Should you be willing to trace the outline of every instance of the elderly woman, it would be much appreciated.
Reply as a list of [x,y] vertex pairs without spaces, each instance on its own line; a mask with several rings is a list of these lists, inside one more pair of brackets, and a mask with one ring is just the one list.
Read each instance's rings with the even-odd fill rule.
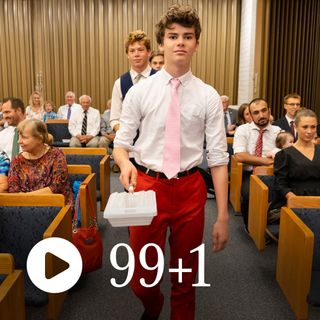
[[55,193],[64,195],[66,204],[73,205],[73,194],[68,179],[67,163],[64,155],[60,149],[48,146],[51,141],[45,125],[42,121],[35,119],[26,119],[19,124],[17,128],[19,133],[19,143],[23,151],[13,159],[11,165],[8,176],[9,193],[20,193],[18,192],[37,194],[51,194]]
[[274,164],[275,186],[275,192],[281,196],[278,207],[286,203],[286,200],[297,195],[304,196],[320,196],[320,145],[314,144],[313,140],[317,129],[317,116],[311,109],[306,109],[298,112],[295,118],[295,124],[298,136],[297,140],[292,146],[282,150],[276,154]]

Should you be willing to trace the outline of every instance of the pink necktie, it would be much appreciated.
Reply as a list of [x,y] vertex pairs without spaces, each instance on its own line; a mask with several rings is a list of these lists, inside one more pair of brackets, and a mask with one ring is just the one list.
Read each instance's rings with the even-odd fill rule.
[[172,99],[167,113],[166,120],[165,133],[163,155],[163,165],[162,170],[169,179],[175,176],[180,170],[180,112],[178,94],[178,88],[181,82],[177,79],[171,79],[171,83],[172,89],[171,93]]

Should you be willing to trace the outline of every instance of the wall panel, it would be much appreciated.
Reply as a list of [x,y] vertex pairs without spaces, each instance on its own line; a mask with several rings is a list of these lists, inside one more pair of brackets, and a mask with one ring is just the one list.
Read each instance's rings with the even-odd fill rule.
[[311,108],[317,112],[318,116],[320,115],[320,95],[319,91],[320,83],[320,74],[319,70],[320,60],[320,38],[319,34],[320,26],[320,2],[308,0],[288,0],[278,1],[272,0],[270,3],[270,17],[269,62],[267,86],[267,99],[274,108],[274,115],[276,119],[283,115],[283,97],[289,93],[296,92],[300,94],[302,98],[302,106]]
[[178,1],[168,0],[159,1],[153,0],[0,0],[3,10],[0,11],[0,39],[2,49],[0,55],[0,69],[3,76],[0,83],[0,98],[9,95],[20,96],[27,103],[32,90],[42,90],[45,99],[52,99],[58,106],[64,102],[64,95],[67,90],[74,90],[77,96],[85,93],[92,96],[94,106],[103,110],[107,100],[111,95],[113,84],[117,77],[128,69],[128,62],[124,50],[124,40],[129,31],[142,28],[151,38],[153,48],[157,50],[154,34],[155,24],[172,3],[190,4],[197,9],[201,20],[203,31],[200,40],[200,47],[193,60],[192,69],[194,74],[213,86],[221,93],[227,94],[236,102],[239,40],[240,0],[182,0]]

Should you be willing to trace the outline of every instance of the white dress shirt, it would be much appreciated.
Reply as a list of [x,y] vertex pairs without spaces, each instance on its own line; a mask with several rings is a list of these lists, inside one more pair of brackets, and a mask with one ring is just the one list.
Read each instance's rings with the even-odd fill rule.
[[[87,112],[87,135],[90,135],[94,137],[97,136],[100,130],[100,112],[96,109],[90,106]],[[71,135],[75,137],[76,136],[80,134],[81,135],[82,124],[84,116],[84,112],[81,106],[80,105],[80,109],[76,109],[74,113],[73,111],[69,120],[68,128]]]
[[[122,95],[120,82],[120,78],[118,78],[115,82],[113,88],[112,95],[112,99],[110,117],[110,124],[113,130],[116,125],[120,123],[119,121],[122,109],[123,96]],[[151,67],[148,65],[144,71],[140,73],[142,77],[137,77],[139,73],[132,69],[128,72],[130,72],[131,79],[134,85],[139,82],[143,81],[149,77],[151,71]]]
[[[69,119],[67,118],[69,107],[69,105],[67,104],[59,107],[57,114],[57,118],[60,119]],[[75,103],[71,105],[71,114],[72,114],[74,110],[79,109],[79,108],[82,109],[81,105],[76,103]]]
[[[131,88],[128,92],[123,103],[123,108],[120,120],[120,129],[117,133],[114,142],[114,147],[121,147],[132,152],[137,163],[158,172],[162,172],[163,152],[166,114],[171,101],[171,86],[170,81],[173,77],[162,68],[156,74]],[[190,71],[179,78],[181,84],[178,89],[181,118],[181,158],[180,171],[188,170],[202,163],[204,137],[206,137],[208,166],[210,167],[228,164],[228,157],[224,126],[224,115],[220,96],[214,89],[197,78]],[[134,146],[132,144],[139,127],[140,134]]]
[[[234,154],[243,152],[247,152],[251,155],[255,155],[256,144],[259,134],[260,128],[253,122],[247,123],[239,126],[235,132],[233,143]],[[275,142],[277,135],[281,130],[280,127],[269,124],[265,129],[265,131],[263,134],[262,157],[266,157],[267,153],[272,150],[276,147]],[[248,171],[252,170],[252,166],[244,165],[244,170]]]
[[[15,126],[9,126],[4,129],[5,130],[0,131],[0,151],[5,151],[8,156],[10,159],[11,162],[12,158],[12,148],[13,140],[15,132]],[[20,146],[20,150],[21,152],[21,148]]]

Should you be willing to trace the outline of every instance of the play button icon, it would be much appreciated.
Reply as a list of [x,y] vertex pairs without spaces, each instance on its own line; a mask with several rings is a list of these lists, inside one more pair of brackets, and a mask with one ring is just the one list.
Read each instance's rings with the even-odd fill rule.
[[[27,272],[32,282],[40,289],[49,293],[58,293],[63,292],[71,288],[77,282],[81,275],[82,269],[82,261],[80,253],[72,243],[64,239],[56,237],[52,237],[41,241],[34,246],[30,252],[27,259]],[[54,270],[51,266],[55,266]]]

